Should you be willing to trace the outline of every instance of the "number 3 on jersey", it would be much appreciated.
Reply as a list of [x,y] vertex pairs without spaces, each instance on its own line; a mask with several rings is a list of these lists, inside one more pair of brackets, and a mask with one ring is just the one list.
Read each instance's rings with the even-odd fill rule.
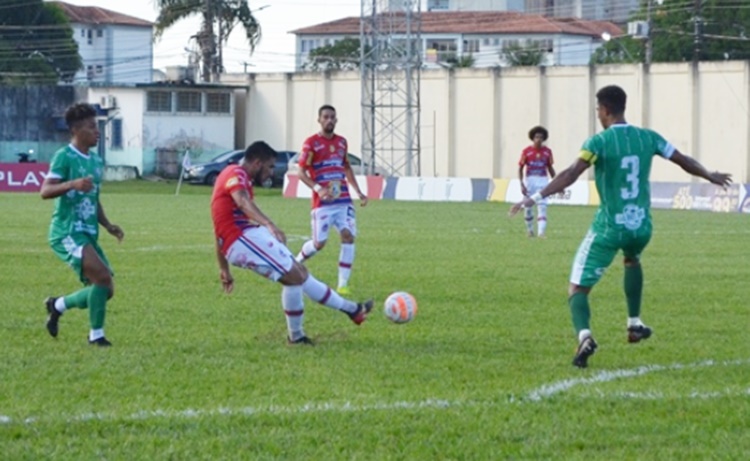
[[629,200],[637,198],[639,191],[639,156],[624,156],[621,161],[621,168],[627,170],[625,178],[628,184],[627,188],[621,188],[621,197],[625,200]]

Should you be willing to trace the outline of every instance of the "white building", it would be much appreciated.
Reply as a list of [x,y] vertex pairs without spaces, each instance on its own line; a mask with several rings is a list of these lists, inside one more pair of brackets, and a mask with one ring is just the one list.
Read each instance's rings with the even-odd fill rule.
[[[421,42],[420,47],[423,51],[423,61],[428,68],[468,55],[474,59],[474,67],[486,67],[505,66],[509,64],[506,53],[514,49],[540,50],[543,54],[541,64],[546,66],[565,65],[587,65],[593,52],[603,44],[602,33],[606,32],[614,37],[622,35],[620,28],[610,22],[585,20],[574,18],[558,18],[512,12],[494,11],[439,11],[421,13]],[[292,31],[296,36],[296,69],[302,70],[310,52],[319,47],[333,44],[339,40],[350,37],[359,38],[360,30],[360,17],[349,17]],[[403,40],[405,36],[397,30],[391,35],[393,41]]]
[[626,22],[632,14],[640,8],[640,0],[426,0],[424,11],[513,11],[557,17],[573,17],[581,19],[610,21],[620,24]]
[[154,23],[99,7],[84,7],[56,1],[55,4],[61,8],[70,21],[74,38],[77,42],[83,66],[75,76],[75,83],[148,83],[152,82],[153,52],[152,44]]

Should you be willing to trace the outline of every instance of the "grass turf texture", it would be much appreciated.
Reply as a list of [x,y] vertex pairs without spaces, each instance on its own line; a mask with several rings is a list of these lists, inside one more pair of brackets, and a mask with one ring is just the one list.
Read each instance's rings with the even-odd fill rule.
[[[180,197],[174,197],[174,185],[139,182],[105,184],[102,200],[110,219],[124,228],[127,237],[120,246],[107,234],[99,238],[116,271],[116,297],[109,303],[106,330],[115,347],[104,350],[87,346],[88,312],[73,309],[62,317],[57,341],[47,335],[42,299],[78,290],[77,277],[50,252],[45,240],[52,204],[33,194],[0,194],[2,275],[0,349],[0,443],[3,459],[579,459],[743,459],[750,450],[747,416],[750,412],[750,346],[748,326],[750,223],[744,215],[654,210],[655,234],[644,256],[645,287],[643,319],[656,330],[653,338],[639,345],[627,345],[621,263],[618,259],[591,295],[594,334],[601,346],[585,371],[570,366],[575,344],[566,301],[567,278],[572,257],[595,211],[587,207],[550,207],[548,240],[526,239],[522,217],[506,218],[507,204],[374,202],[358,213],[359,234],[352,283],[356,298],[374,297],[379,308],[363,326],[355,327],[345,316],[306,300],[306,330],[317,342],[316,348],[286,346],[279,286],[246,271],[234,269],[236,288],[231,297],[221,293],[214,253],[209,210],[209,187],[183,186]],[[257,202],[287,234],[292,252],[298,251],[309,230],[309,201],[281,199],[278,190],[258,190]],[[383,299],[396,289],[412,292],[420,304],[417,319],[406,325],[392,325],[381,313]],[[335,285],[338,242],[334,240],[307,265],[319,279]]]

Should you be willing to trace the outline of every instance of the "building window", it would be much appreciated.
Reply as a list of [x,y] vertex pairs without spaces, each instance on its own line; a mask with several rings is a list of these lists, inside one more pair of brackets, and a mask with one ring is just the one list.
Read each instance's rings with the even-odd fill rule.
[[457,42],[454,40],[432,40],[428,41],[426,53],[428,58],[427,62],[444,61],[448,61],[456,59],[457,49]]
[[89,29],[87,31],[87,42],[90,46],[92,43],[92,31],[93,30]]
[[100,29],[98,29],[96,34],[97,38],[99,38],[103,37],[103,31]]
[[464,40],[463,43],[463,52],[466,53],[475,53],[479,52],[480,48],[480,40],[476,39],[473,39],[469,40]]
[[172,93],[164,91],[149,91],[147,94],[147,112],[172,112]]
[[112,136],[111,138],[112,142],[111,149],[122,149],[123,147],[122,123],[122,119],[113,119],[112,122]]
[[81,37],[85,38],[86,34],[86,29],[81,29]]
[[177,93],[177,112],[201,112],[202,108],[201,101],[201,93],[192,91],[181,91]]
[[87,68],[87,79],[89,79],[90,80],[94,78],[94,68],[92,65],[88,65]]
[[207,106],[206,108],[206,112],[211,113],[219,113],[230,114],[230,93],[207,93],[206,102]]
[[103,66],[101,65],[96,65],[96,74],[102,74],[103,72]]

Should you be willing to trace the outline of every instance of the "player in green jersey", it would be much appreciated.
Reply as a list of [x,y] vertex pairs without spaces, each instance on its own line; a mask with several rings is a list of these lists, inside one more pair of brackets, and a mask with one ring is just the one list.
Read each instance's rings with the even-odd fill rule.
[[579,158],[538,193],[525,198],[510,209],[511,216],[543,198],[562,191],[575,182],[584,171],[593,165],[597,190],[601,202],[593,222],[574,259],[570,278],[569,301],[574,326],[578,336],[578,346],[573,362],[576,367],[585,368],[589,357],[595,352],[597,345],[591,334],[588,294],[614,259],[618,251],[622,250],[624,258],[624,289],[628,310],[627,332],[629,342],[636,343],[651,336],[652,330],[641,322],[640,317],[643,280],[640,256],[651,238],[652,226],[650,212],[650,185],[649,178],[653,156],[658,155],[676,164],[689,174],[703,178],[716,185],[725,187],[731,183],[731,175],[717,172],[708,172],[698,161],[681,153],[657,132],[627,124],[625,118],[626,94],[619,86],[606,86],[597,92],[597,115],[604,130],[584,142]]
[[114,295],[113,274],[109,262],[98,244],[99,224],[120,241],[125,237],[123,230],[108,220],[99,198],[100,189],[103,173],[103,160],[95,153],[89,151],[98,144],[99,132],[96,121],[96,111],[91,105],[80,103],[67,108],[65,119],[72,136],[70,144],[55,153],[51,162],[49,171],[41,187],[41,198],[46,199],[56,199],[49,231],[49,243],[55,254],[77,272],[85,288],[63,297],[51,297],[44,301],[48,315],[46,327],[51,336],[57,337],[59,318],[67,308],[77,307],[83,309],[88,308],[91,328],[88,339],[90,344],[100,346],[111,346],[110,342],[105,338],[103,330],[107,300]]

